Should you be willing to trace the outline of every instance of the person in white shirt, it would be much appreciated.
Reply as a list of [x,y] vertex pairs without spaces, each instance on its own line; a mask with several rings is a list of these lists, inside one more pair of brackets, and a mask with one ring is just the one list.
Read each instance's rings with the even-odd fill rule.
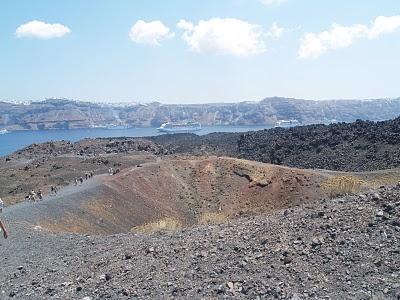
[[[0,229],[3,233],[3,236],[6,240],[8,236],[8,232],[5,226],[1,220],[0,218]],[[0,199],[0,213],[2,213],[4,206],[4,204],[1,198]]]

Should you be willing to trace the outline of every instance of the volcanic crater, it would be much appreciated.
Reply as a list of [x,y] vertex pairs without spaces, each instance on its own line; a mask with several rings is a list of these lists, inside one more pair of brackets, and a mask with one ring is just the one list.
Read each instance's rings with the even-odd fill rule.
[[[10,213],[40,229],[56,232],[67,232],[93,234],[109,234],[124,233],[165,220],[173,220],[180,228],[214,221],[213,219],[226,220],[247,215],[257,215],[283,209],[289,209],[304,203],[311,202],[325,196],[327,192],[321,186],[321,182],[331,175],[317,171],[296,169],[225,157],[194,158],[158,160],[122,170],[121,172],[113,176],[102,175],[81,185],[64,188],[59,194],[37,204],[21,203],[12,207]],[[31,205],[30,209],[26,210],[26,205]]]

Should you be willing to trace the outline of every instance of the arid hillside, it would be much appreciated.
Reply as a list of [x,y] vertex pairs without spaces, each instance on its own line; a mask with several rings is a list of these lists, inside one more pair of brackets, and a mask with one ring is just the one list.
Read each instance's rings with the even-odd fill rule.
[[66,231],[80,233],[100,233],[105,234],[146,230],[146,226],[156,226],[160,222],[170,222],[172,226],[179,228],[210,222],[224,222],[229,219],[247,215],[256,215],[294,207],[306,203],[311,203],[322,197],[328,196],[328,191],[321,186],[331,175],[252,162],[228,158],[211,157],[195,159],[167,159],[128,168],[113,176],[101,176],[77,186],[73,185],[61,190],[57,196],[50,196],[46,201],[36,204],[25,203],[12,208],[13,213],[33,225],[37,225],[52,231]]
[[29,104],[14,104],[0,101],[0,128],[6,128],[10,130],[30,130],[86,128],[113,125],[135,127],[144,127],[157,126],[168,121],[178,122],[188,120],[195,120],[204,125],[274,125],[277,120],[286,119],[296,119],[305,124],[323,123],[323,124],[340,121],[347,122],[352,122],[358,119],[369,120],[385,120],[397,117],[400,113],[400,99],[354,100],[341,100],[319,101],[275,97],[256,102],[224,103],[167,105],[156,102],[145,104],[102,104],[61,99],[51,99],[33,102]]

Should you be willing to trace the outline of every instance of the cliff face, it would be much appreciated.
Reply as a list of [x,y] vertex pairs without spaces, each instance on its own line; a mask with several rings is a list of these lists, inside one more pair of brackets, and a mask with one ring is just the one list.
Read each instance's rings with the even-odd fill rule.
[[357,119],[372,120],[382,120],[394,118],[400,115],[400,98],[388,100],[384,99],[379,100],[341,100],[317,101],[281,98],[276,97],[257,102],[249,102],[217,104],[181,105],[163,105],[159,103],[125,105],[125,106],[95,104],[88,102],[79,102],[67,100],[52,99],[40,102],[34,102],[28,105],[0,102],[0,128],[6,128],[10,130],[70,129],[96,127],[111,125],[136,126],[141,127],[158,126],[164,122],[169,121],[195,120],[200,122],[204,125],[272,125],[279,119],[297,119],[304,124],[317,123],[328,123],[338,121],[350,122]]

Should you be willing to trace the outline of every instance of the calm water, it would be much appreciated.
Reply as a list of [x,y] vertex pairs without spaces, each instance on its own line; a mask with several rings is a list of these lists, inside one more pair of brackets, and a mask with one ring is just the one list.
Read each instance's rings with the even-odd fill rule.
[[[161,134],[154,128],[132,128],[128,129],[86,129],[64,130],[27,131],[13,132],[6,134],[0,136],[0,156],[3,156],[34,143],[39,143],[51,141],[67,140],[74,142],[86,138],[109,137],[134,137],[153,136]],[[208,126],[195,134],[202,135],[217,132],[243,132],[260,130],[271,127],[265,126]]]

